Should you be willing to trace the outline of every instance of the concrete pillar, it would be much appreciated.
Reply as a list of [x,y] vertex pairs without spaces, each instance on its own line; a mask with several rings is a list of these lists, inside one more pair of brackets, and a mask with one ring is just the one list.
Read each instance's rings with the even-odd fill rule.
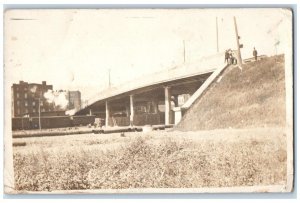
[[134,114],[134,98],[133,97],[135,96],[131,95],[130,96],[130,125],[133,126]]
[[175,125],[176,125],[181,121],[182,115],[181,107],[176,107],[172,109],[175,111]]
[[170,103],[171,105],[170,100],[170,87],[164,87],[165,95],[165,125],[169,125],[170,123],[170,110],[171,106]]
[[108,127],[109,125],[109,121],[110,113],[109,104],[107,100],[105,104],[106,109],[106,113],[105,116],[106,114],[105,122],[105,126]]

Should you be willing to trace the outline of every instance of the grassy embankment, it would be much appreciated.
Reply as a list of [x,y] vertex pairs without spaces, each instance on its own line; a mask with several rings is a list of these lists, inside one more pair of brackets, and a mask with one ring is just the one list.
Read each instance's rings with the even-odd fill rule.
[[220,128],[218,129],[231,127],[236,128],[263,127],[285,126],[285,84],[284,61],[284,56],[280,55],[244,65],[242,71],[238,68],[230,67],[224,71],[220,78],[210,86],[203,96],[199,98],[189,110],[185,114],[177,129],[182,130],[206,130]]

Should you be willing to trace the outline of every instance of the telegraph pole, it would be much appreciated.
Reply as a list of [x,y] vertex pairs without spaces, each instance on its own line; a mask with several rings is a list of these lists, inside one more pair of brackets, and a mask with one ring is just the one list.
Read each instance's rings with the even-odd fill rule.
[[240,36],[238,35],[238,31],[236,22],[236,18],[234,17],[235,33],[236,37],[237,49],[238,54],[237,52],[237,62],[240,67],[242,65],[242,61],[240,49],[242,46],[242,44],[241,46],[239,42]]
[[41,107],[40,109],[41,103],[41,98],[39,98],[39,130],[41,130]]
[[109,87],[111,87],[110,71],[112,70],[108,69],[108,79],[109,85],[108,83]]

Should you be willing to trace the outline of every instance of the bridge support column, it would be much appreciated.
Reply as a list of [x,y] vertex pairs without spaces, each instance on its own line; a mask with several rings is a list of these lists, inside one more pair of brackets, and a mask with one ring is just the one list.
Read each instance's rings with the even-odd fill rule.
[[133,126],[134,116],[134,95],[130,95],[130,126]]
[[106,109],[106,113],[105,116],[106,114],[105,122],[105,126],[108,127],[109,125],[110,110],[108,101],[106,101],[105,104]]
[[165,125],[169,125],[170,123],[170,110],[171,106],[170,99],[170,87],[164,87],[165,97]]
[[182,116],[182,112],[181,107],[176,107],[172,109],[175,111],[175,123],[173,124],[177,125],[181,120]]

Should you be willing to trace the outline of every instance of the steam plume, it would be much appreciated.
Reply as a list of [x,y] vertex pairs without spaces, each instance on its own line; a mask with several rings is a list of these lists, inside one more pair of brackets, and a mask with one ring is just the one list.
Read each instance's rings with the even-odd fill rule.
[[48,90],[45,94],[44,92],[44,96],[47,100],[47,102],[52,103],[56,104],[54,105],[57,106],[58,106],[62,108],[66,108],[68,104],[68,102],[67,97],[65,92],[55,92],[51,90]]

